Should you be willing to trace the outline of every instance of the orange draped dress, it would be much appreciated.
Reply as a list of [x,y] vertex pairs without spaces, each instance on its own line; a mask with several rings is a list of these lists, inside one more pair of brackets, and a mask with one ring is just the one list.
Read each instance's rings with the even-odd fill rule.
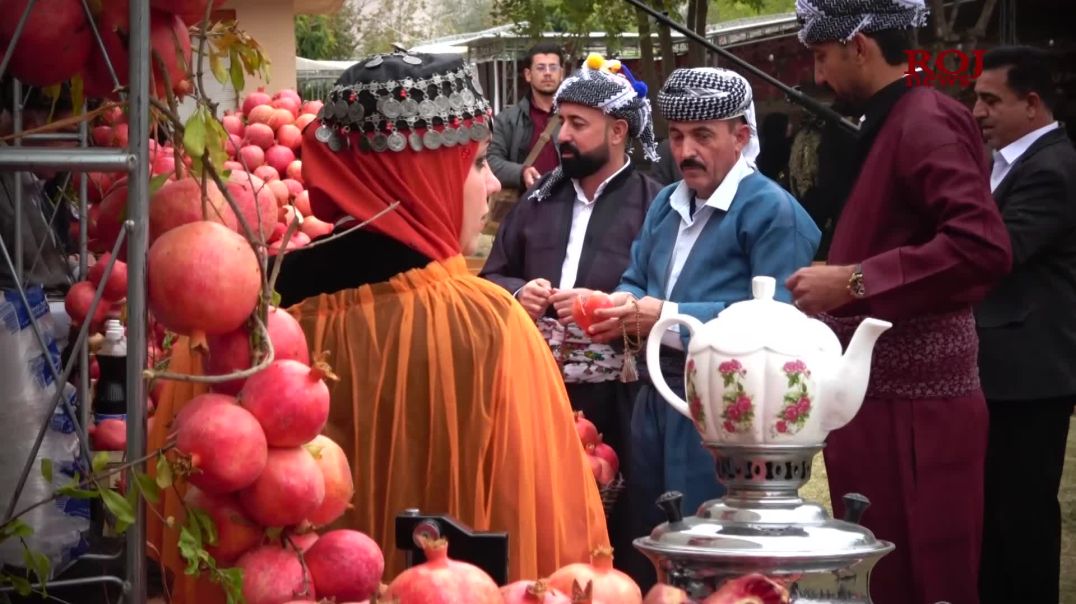
[[[332,402],[329,423],[323,432],[344,448],[353,468],[356,490],[353,506],[335,526],[363,530],[384,548],[386,559],[386,583],[403,569],[403,556],[394,545],[394,517],[407,507],[447,514],[476,529],[509,532],[510,580],[541,578],[567,563],[587,561],[592,548],[609,545],[600,496],[576,432],[567,395],[554,360],[530,318],[504,289],[470,274],[461,255],[399,274],[387,281],[311,298],[290,309],[302,324],[312,351],[327,351],[339,381],[330,385]],[[205,583],[183,578],[175,532],[152,518],[150,538],[175,576],[174,602],[211,604]],[[170,419],[199,389],[178,383],[165,389],[158,413]],[[150,447],[164,443],[164,423],[158,420],[150,436]],[[162,499],[163,513],[179,516],[174,494]],[[188,351],[177,350],[173,369],[191,367]]]

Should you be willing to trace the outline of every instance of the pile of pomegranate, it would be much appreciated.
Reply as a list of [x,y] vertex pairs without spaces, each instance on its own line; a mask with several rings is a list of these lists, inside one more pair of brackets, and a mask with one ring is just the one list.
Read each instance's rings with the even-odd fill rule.
[[587,455],[591,468],[600,487],[607,487],[613,484],[619,474],[619,459],[612,447],[602,441],[602,436],[593,423],[585,417],[583,411],[576,411],[575,415],[577,431]]

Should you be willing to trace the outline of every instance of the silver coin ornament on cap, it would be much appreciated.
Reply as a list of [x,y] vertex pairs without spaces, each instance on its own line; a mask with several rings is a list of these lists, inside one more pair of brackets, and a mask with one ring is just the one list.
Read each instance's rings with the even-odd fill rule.
[[[413,53],[397,48],[395,52],[377,55],[355,64],[341,76],[319,112],[314,138],[336,152],[353,148],[362,152],[425,152],[484,140],[489,137],[492,118],[489,103],[482,97],[482,88],[474,69],[465,65],[458,57]],[[353,146],[349,134],[352,130],[360,133]]]

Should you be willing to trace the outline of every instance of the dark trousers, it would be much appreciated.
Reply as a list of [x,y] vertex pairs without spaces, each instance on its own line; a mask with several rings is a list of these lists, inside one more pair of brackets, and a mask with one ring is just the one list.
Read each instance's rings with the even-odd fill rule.
[[1050,604],[1059,602],[1061,530],[1060,508],[1057,496],[1061,480],[1070,420],[1076,400],[1074,396],[1061,399],[1009,402],[988,402],[990,422],[985,474],[985,509],[983,546],[980,577],[980,596],[983,604],[1024,602]]
[[[630,428],[634,404],[641,382],[628,384],[615,380],[597,383],[574,383],[566,385],[573,410],[582,411],[587,419],[594,423],[604,441],[617,453],[620,463],[620,470],[626,481],[630,480],[631,466]],[[649,566],[649,562],[632,547],[632,533],[629,489],[623,489],[607,518],[607,523],[611,545],[614,549],[614,567],[633,576],[639,572],[640,565]]]

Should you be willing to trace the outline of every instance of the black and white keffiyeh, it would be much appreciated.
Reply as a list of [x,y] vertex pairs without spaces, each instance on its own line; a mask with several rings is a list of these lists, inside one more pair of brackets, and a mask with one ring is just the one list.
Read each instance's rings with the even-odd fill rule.
[[929,11],[922,0],[796,0],[797,17],[802,26],[798,34],[800,41],[806,45],[833,41],[844,42],[850,39],[857,33],[868,33],[882,30],[916,28],[926,25]]
[[[608,61],[596,54],[591,54],[584,63],[583,68],[565,80],[554,95],[553,110],[557,112],[561,103],[576,104],[595,108],[614,118],[625,120],[628,124],[630,137],[639,141],[648,160],[655,162],[659,160],[653,127],[651,106],[647,97],[647,84],[635,79],[628,68],[617,61]],[[548,196],[556,185],[566,178],[559,165],[530,197],[540,200]]]
[[676,69],[659,92],[657,98],[659,109],[666,120],[673,122],[688,122],[732,119],[743,115],[750,128],[752,138],[742,153],[748,161],[753,162],[759,152],[756,115],[753,100],[753,92],[749,82],[740,74],[732,70],[708,67],[704,68]]

